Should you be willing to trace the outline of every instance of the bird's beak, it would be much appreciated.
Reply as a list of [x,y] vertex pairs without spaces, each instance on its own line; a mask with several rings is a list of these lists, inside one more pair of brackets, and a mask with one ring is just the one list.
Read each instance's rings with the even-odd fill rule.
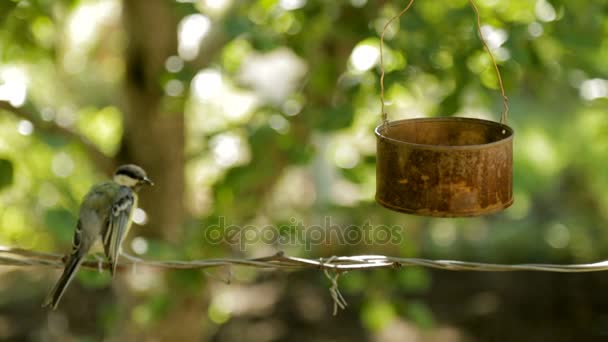
[[153,186],[154,184],[154,182],[147,177],[146,176],[143,180],[143,184],[144,183],[148,185]]

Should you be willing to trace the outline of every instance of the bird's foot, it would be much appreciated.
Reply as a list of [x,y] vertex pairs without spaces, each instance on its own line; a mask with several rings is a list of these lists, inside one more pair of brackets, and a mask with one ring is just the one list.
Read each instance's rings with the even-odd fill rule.
[[104,269],[104,264],[106,260],[104,254],[100,253],[95,253],[94,256],[97,261],[98,272],[102,273]]

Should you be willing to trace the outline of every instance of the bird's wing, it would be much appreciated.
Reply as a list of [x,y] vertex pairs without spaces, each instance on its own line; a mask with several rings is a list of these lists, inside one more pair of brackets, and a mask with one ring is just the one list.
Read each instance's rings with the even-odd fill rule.
[[117,264],[121,244],[125,237],[130,225],[131,215],[135,199],[132,190],[127,187],[121,186],[114,200],[109,214],[108,225],[104,233],[103,238],[104,251],[109,260],[111,268],[110,269],[111,273],[114,274]]

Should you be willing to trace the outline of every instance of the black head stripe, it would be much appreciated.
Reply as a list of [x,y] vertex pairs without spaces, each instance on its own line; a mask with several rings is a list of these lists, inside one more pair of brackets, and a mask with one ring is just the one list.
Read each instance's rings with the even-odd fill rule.
[[146,176],[140,173],[142,172],[136,172],[138,171],[133,169],[133,168],[124,167],[118,169],[115,174],[118,175],[122,175],[127,176],[133,179],[140,180],[142,180]]

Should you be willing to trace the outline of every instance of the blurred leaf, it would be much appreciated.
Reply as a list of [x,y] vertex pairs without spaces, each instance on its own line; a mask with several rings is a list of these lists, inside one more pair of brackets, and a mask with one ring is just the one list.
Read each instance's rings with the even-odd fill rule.
[[0,190],[11,185],[13,185],[12,184],[14,180],[14,169],[13,164],[10,160],[6,159],[0,159]]
[[179,258],[178,254],[180,254],[165,241],[153,239],[147,239],[146,241],[148,246],[147,250],[146,255],[152,258],[159,259],[174,259]]
[[208,313],[209,319],[216,324],[220,325],[226,323],[230,318],[231,317],[230,312],[228,312],[223,308],[217,305],[216,303],[212,302],[213,303],[209,306]]
[[84,108],[79,114],[79,120],[78,125],[82,133],[90,140],[103,152],[108,155],[114,155],[119,147],[120,138],[122,135],[122,113],[115,107],[106,107],[101,109],[91,108]]
[[69,142],[65,137],[57,135],[51,134],[46,134],[42,133],[41,135],[43,142],[53,148],[59,149],[60,148],[66,146]]
[[317,115],[317,121],[315,125],[319,130],[324,131],[333,131],[348,127],[352,124],[354,115],[354,109],[349,105],[343,105],[343,106],[324,109],[317,109],[320,111]]
[[356,293],[365,291],[366,287],[368,283],[368,277],[361,272],[351,272],[344,276],[340,278],[341,284],[342,289],[343,288],[344,292],[351,293]]
[[[97,271],[99,270],[82,269],[77,273],[78,278],[83,285],[88,288],[102,288],[107,286],[111,283],[112,279],[112,275],[107,270]],[[99,260],[101,262],[105,261],[105,258]]]
[[399,283],[405,290],[409,290],[418,291],[425,290],[429,288],[431,281],[428,271],[420,267],[413,267],[402,270],[398,274],[398,279]]
[[231,17],[233,16],[227,18],[224,22],[224,28],[226,33],[231,37],[237,37],[244,33],[250,32],[254,29],[251,23],[246,17]]
[[164,293],[162,294],[157,294],[150,299],[146,304],[150,312],[153,321],[157,321],[165,316],[172,304],[172,299]]
[[205,278],[202,271],[198,270],[175,270],[168,274],[170,288],[178,288],[184,291],[182,294],[189,292],[193,293],[197,293],[200,291],[201,287],[205,280]]
[[379,331],[392,322],[396,317],[396,312],[391,302],[381,299],[371,299],[361,308],[361,318],[364,324],[372,331]]
[[424,302],[417,300],[407,301],[406,308],[407,316],[415,322],[419,326],[425,329],[430,329],[434,327],[435,321],[432,313],[428,306]]
[[69,211],[65,209],[59,208],[53,208],[45,212],[44,218],[44,222],[47,228],[57,239],[59,241],[67,244],[72,242],[73,235],[77,220],[75,216]]

